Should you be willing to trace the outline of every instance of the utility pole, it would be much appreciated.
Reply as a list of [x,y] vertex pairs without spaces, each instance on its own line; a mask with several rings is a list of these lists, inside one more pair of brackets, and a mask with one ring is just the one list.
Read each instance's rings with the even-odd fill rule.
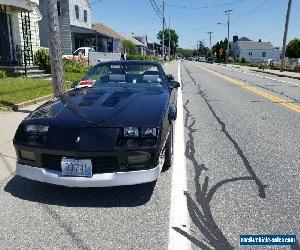
[[281,71],[283,71],[285,67],[285,61],[286,45],[287,35],[288,31],[289,21],[290,14],[292,2],[292,0],[289,0],[288,5],[288,7],[286,17],[285,28],[283,40],[283,44],[281,60]]
[[51,68],[53,87],[54,96],[58,96],[62,94],[64,91],[64,75],[62,61],[62,55],[61,46],[60,33],[58,16],[57,7],[57,1],[55,0],[48,0],[48,14],[49,36],[49,45],[51,57]]
[[227,40],[228,38],[227,45],[227,51],[225,61],[225,63],[227,63],[229,55],[229,44],[230,28],[230,14],[233,10],[231,9],[226,10],[224,11],[225,13],[228,17],[227,25],[228,27],[228,31]]
[[210,40],[210,49],[211,47],[211,37],[213,32],[209,31],[211,32],[206,32],[209,34]]
[[163,0],[162,6],[163,22],[163,31],[162,46],[162,51],[163,49],[162,54],[164,62],[165,60],[165,0]]
[[170,15],[169,18],[169,28],[168,32],[169,36],[169,42],[168,51],[169,63],[171,60],[171,39],[170,24]]

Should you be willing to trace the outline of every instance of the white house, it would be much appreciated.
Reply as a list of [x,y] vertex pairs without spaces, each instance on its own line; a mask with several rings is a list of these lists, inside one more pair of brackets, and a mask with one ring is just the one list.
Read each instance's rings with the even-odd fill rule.
[[25,63],[29,66],[32,62],[34,52],[40,47],[39,30],[38,23],[41,18],[38,9],[39,0],[21,0],[17,1],[13,0],[0,0],[0,65],[12,66]]
[[245,58],[247,62],[248,61],[259,60],[265,60],[272,59],[279,60],[281,55],[281,51],[277,48],[274,48],[271,42],[252,41],[248,41],[244,39],[243,40],[239,40],[237,36],[234,36],[233,40],[230,44],[231,49],[230,47],[231,54],[234,58],[235,61],[239,61],[243,58]]

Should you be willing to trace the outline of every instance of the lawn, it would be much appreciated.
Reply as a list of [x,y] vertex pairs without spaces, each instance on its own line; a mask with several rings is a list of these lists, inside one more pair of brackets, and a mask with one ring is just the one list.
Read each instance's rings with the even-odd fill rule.
[[78,81],[82,80],[82,79],[84,75],[85,74],[78,73],[68,72],[64,72],[64,76],[66,81],[72,81],[70,82]]
[[[0,107],[5,108],[12,107],[17,104],[34,99],[48,95],[52,94],[53,89],[51,80],[37,79],[33,79],[18,77],[9,77],[0,79]],[[68,81],[65,85],[65,89],[69,89],[72,83]]]

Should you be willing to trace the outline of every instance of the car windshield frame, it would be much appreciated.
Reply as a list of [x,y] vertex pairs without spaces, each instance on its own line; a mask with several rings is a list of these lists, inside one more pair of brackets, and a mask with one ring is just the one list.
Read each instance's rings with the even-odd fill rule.
[[[95,84],[93,84],[93,88],[104,87],[124,87],[147,88],[168,88],[168,85],[166,81],[166,75],[162,67],[159,63],[150,61],[135,61],[113,61],[100,63],[96,65],[83,77],[82,81],[95,81]],[[138,77],[135,80],[133,76],[136,75],[141,77],[146,75],[144,75],[147,70],[143,73],[133,74],[131,73],[125,74],[122,72],[121,76],[126,77],[122,80],[116,80],[112,82],[108,81],[109,82],[102,82],[104,76],[108,78],[109,74],[105,75],[105,74],[97,79],[91,79],[98,73],[96,73],[100,66],[104,68],[102,69],[109,68],[119,70],[124,70],[128,67],[132,67],[133,70],[135,66],[137,67],[144,66],[155,67],[155,71],[159,74],[150,75],[154,73],[149,70],[149,74],[150,78],[158,75],[160,80],[161,81],[151,82],[152,81],[146,82],[142,81],[142,82],[137,81]],[[128,78],[133,81],[128,82]],[[129,78],[132,77],[132,79]],[[134,71],[129,71],[132,72]]]

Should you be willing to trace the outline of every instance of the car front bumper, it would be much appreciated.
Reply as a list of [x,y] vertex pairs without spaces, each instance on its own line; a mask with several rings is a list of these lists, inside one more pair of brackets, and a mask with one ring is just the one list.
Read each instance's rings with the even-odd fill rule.
[[152,169],[126,172],[121,172],[98,174],[94,174],[91,178],[85,177],[65,177],[58,171],[46,170],[48,169],[33,167],[17,163],[16,170],[16,174],[25,178],[41,182],[58,185],[70,187],[80,187],[84,188],[93,187],[106,187],[115,186],[132,185],[151,182],[155,181],[158,178],[162,168],[162,164],[160,164],[156,167]]

